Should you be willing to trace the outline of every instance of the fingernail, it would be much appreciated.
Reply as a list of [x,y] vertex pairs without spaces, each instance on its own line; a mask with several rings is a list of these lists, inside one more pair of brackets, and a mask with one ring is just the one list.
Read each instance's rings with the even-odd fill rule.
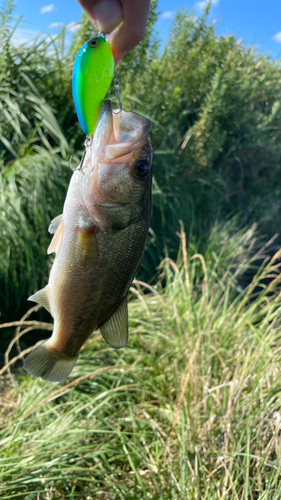
[[122,19],[122,9],[120,4],[118,0],[103,0],[94,6],[91,13],[92,15],[93,21],[98,30],[109,32],[113,30],[117,26],[121,23]]

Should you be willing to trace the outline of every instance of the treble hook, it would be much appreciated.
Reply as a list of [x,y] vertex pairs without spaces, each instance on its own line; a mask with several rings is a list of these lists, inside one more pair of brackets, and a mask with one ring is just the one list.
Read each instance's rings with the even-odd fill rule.
[[113,111],[114,114],[119,114],[123,111],[126,112],[130,112],[134,109],[135,105],[135,104],[132,100],[132,107],[129,111],[125,110],[122,104],[121,97],[120,88],[120,84],[117,72],[115,70],[113,81],[115,88],[117,92],[119,104],[120,108],[119,111]]
[[81,171],[83,175],[84,174],[83,169],[82,170],[83,165],[87,152],[88,147],[92,144],[92,136],[87,136],[85,141],[84,143],[85,147],[85,151],[82,158],[80,165],[78,166],[76,170]]

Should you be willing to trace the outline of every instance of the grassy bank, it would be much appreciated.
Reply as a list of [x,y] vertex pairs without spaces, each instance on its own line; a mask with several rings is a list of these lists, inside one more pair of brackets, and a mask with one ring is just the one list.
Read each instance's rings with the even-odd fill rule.
[[[255,242],[254,228],[235,232],[235,221],[213,230],[204,255],[198,254],[190,244],[186,249],[185,234],[181,232],[181,247],[177,263],[167,258],[160,264],[158,284],[152,287],[134,281],[129,309],[130,337],[128,348],[120,351],[111,350],[98,335],[94,334],[85,347],[71,376],[62,386],[29,378],[19,367],[14,374],[2,369],[0,446],[1,450],[0,497],[4,499],[101,499],[105,500],[170,499],[279,499],[281,494],[280,477],[280,386],[281,382],[280,321],[281,297],[278,288],[278,256],[266,258],[261,268],[255,269],[251,249]],[[239,288],[240,276],[247,270],[254,278],[246,289]],[[17,332],[37,328],[32,322],[32,315],[24,319]],[[265,257],[266,249],[261,249],[258,258]]]

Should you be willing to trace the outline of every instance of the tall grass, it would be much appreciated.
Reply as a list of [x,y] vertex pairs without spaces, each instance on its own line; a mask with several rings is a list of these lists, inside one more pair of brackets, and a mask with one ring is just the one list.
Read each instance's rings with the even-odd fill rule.
[[[177,13],[168,41],[163,51],[159,51],[159,42],[153,26],[157,17],[157,0],[152,0],[147,32],[141,44],[123,58],[118,67],[123,102],[128,106],[133,98],[136,103],[136,111],[147,115],[153,122],[151,138],[154,150],[153,215],[147,249],[139,275],[139,279],[151,280],[167,249],[171,257],[176,259],[178,219],[183,219],[189,237],[201,240],[203,249],[214,221],[237,211],[244,211],[244,222],[258,221],[269,238],[277,231],[280,217],[280,166],[281,140],[279,125],[281,117],[280,63],[260,53],[253,47],[245,47],[233,37],[217,36],[214,25],[208,20],[208,7],[200,19],[185,10]],[[32,43],[15,47],[12,42],[11,12],[13,2],[9,0],[0,14],[0,230],[2,237],[0,244],[0,311],[2,321],[18,318],[26,309],[25,297],[46,284],[49,267],[46,257],[47,229],[50,220],[61,212],[70,175],[68,160],[73,155],[73,165],[77,165],[83,153],[84,137],[75,114],[71,91],[72,64],[81,45],[94,33],[89,21],[85,16],[69,47],[66,43],[65,28],[54,40],[43,36],[35,39]],[[117,94],[112,86],[108,95],[114,101]]]
[[[46,38],[36,39],[28,46],[23,45],[15,47],[11,41],[12,31],[8,23],[13,3],[9,2],[0,17],[0,211],[0,228],[1,232],[0,251],[0,313],[3,320],[26,310],[21,306],[29,293],[45,285],[49,267],[45,254],[48,243],[47,227],[50,221],[61,212],[71,172],[68,166],[69,156],[73,155],[73,163],[78,165],[78,158],[58,120],[57,111],[57,95],[64,92],[65,76],[61,69],[64,51],[64,33],[51,42]],[[59,118],[63,121],[67,121],[67,112],[72,105],[70,98]],[[71,73],[71,67],[65,55],[63,67]]]
[[[213,231],[204,255],[196,253],[196,248],[187,245],[183,227],[179,235],[181,244],[177,263],[167,257],[160,266],[158,284],[152,287],[136,280],[133,284],[129,306],[130,338],[128,348],[115,352],[96,334],[88,341],[70,378],[61,386],[29,378],[19,366],[16,375],[10,374],[5,367],[2,371],[1,418],[0,442],[1,452],[0,494],[2,499],[132,499],[209,499],[279,499],[281,494],[280,469],[280,365],[281,303],[278,254],[272,258],[266,257],[266,247],[253,259],[251,249],[255,242],[255,228],[235,232],[236,222],[231,221],[225,226],[217,226]],[[253,280],[246,289],[240,289],[239,278],[246,270],[253,272]],[[20,331],[39,328],[26,316],[16,332],[21,344]],[[254,269],[256,258],[264,259],[263,266]]]

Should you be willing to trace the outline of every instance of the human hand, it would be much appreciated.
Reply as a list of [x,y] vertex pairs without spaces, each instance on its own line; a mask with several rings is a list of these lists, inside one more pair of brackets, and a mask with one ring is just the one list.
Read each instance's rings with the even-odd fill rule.
[[78,0],[78,1],[95,27],[100,31],[111,32],[122,23],[121,27],[111,41],[111,47],[116,65],[126,52],[134,48],[142,39],[145,33],[149,10],[150,0]]

